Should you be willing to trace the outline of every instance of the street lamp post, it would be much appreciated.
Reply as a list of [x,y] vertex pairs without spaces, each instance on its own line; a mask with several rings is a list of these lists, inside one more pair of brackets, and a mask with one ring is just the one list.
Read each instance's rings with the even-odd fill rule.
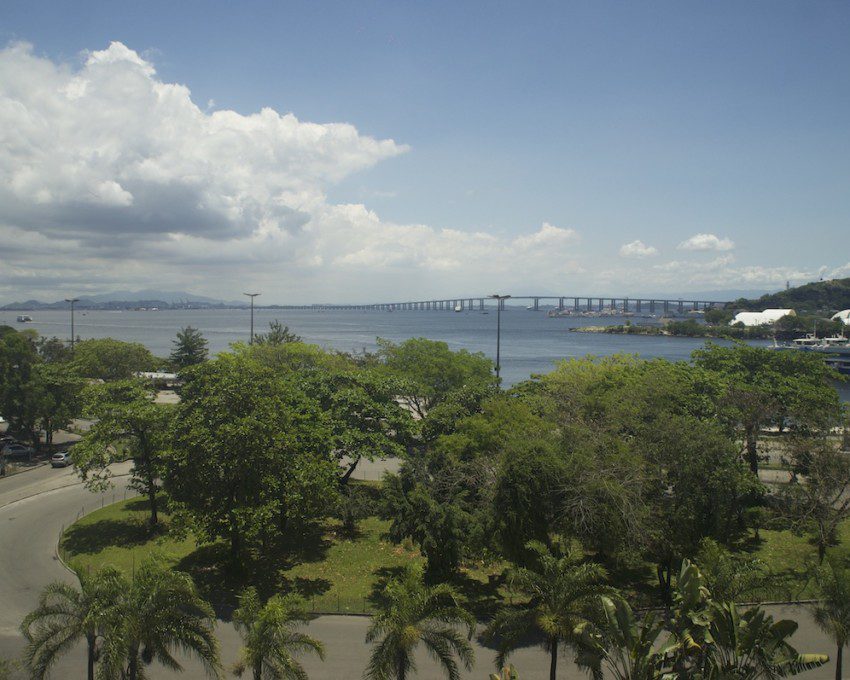
[[251,311],[250,332],[250,344],[253,344],[254,338],[254,298],[261,293],[242,293],[249,297],[251,302],[250,307]]
[[490,298],[496,300],[497,310],[497,336],[496,359],[495,370],[497,381],[497,383],[500,382],[500,315],[504,299],[505,300],[511,298],[511,295],[505,295],[494,294],[487,296]]
[[69,298],[64,300],[70,304],[71,320],[71,332],[70,345],[71,351],[73,354],[75,340],[74,321],[74,304],[80,300],[77,298]]

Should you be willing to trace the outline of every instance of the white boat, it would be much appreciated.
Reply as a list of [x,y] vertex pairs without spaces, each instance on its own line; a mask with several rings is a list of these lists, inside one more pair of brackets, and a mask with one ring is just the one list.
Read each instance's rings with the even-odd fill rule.
[[17,322],[23,323],[28,322],[32,322],[32,317],[28,315],[21,315],[17,316]]
[[459,313],[463,311],[463,309],[462,305],[459,304],[454,307],[454,312]]

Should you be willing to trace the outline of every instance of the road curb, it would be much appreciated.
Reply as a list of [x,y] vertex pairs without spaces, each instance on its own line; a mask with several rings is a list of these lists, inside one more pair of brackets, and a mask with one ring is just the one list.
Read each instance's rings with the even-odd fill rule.
[[[77,577],[77,572],[62,558],[59,549],[62,538],[67,528],[63,526],[58,539],[54,546],[54,557],[67,571]],[[112,478],[126,477],[130,476],[130,473],[123,473],[125,474],[116,475]],[[75,486],[75,484],[69,484],[61,487],[57,487],[56,490],[67,488],[71,486]],[[82,515],[75,520],[75,523],[87,515]],[[94,508],[89,514],[96,512],[98,508]],[[41,495],[39,494],[34,494],[26,498]],[[107,506],[102,506],[98,509],[102,509]],[[115,501],[112,505],[121,501]],[[40,493],[48,493],[47,491]],[[68,528],[74,524],[70,524]]]

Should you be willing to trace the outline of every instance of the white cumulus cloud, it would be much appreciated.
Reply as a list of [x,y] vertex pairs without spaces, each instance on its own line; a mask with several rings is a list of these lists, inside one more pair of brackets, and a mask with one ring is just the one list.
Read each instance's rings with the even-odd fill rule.
[[636,258],[638,259],[653,256],[658,254],[657,248],[644,244],[641,240],[636,240],[622,245],[619,251],[620,256],[627,258]]
[[705,233],[698,233],[682,242],[676,247],[680,250],[695,251],[728,251],[734,249],[734,242],[728,238],[721,238],[713,234]]
[[481,230],[466,231],[388,222],[362,204],[330,204],[325,193],[333,183],[408,151],[407,145],[363,135],[352,125],[341,123],[315,124],[268,108],[249,114],[197,106],[185,84],[163,82],[150,61],[122,43],[114,42],[102,50],[86,52],[78,64],[64,64],[36,55],[31,45],[17,42],[0,51],[0,250],[15,257],[17,271],[0,273],[0,296],[20,298],[41,290],[46,297],[71,287],[78,292],[117,285],[187,285],[224,296],[240,286],[246,274],[267,287],[269,301],[322,297],[340,300],[413,295],[427,283],[432,292],[503,282],[545,281],[581,269],[568,251],[579,242],[577,231],[544,223],[538,230],[504,237]]

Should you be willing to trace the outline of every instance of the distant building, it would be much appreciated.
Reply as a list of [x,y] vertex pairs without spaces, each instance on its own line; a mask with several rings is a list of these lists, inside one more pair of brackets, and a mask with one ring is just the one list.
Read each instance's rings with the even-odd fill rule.
[[767,309],[761,312],[739,312],[732,321],[732,325],[740,323],[747,327],[752,326],[771,325],[780,319],[786,316],[796,316],[796,312],[792,309]]
[[850,309],[849,309],[838,312],[830,318],[833,320],[840,320],[846,325],[850,325]]

